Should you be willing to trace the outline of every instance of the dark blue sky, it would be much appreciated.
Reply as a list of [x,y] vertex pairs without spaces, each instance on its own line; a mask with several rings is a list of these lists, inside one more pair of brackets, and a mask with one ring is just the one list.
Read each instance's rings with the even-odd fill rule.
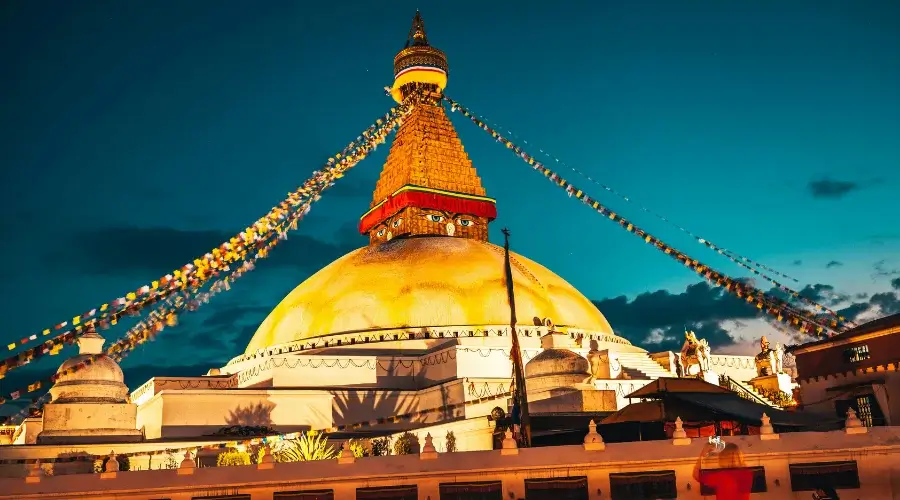
[[[833,286],[835,304],[866,303],[869,317],[900,310],[889,281],[900,276],[900,207],[890,198],[900,179],[900,3],[891,0],[758,2],[687,1],[587,2],[576,10],[551,2],[306,2],[288,1],[151,2],[19,0],[0,4],[3,62],[0,77],[0,149],[3,161],[0,308],[4,344],[111,300],[191,260],[256,219],[393,104],[381,90],[391,82],[392,56],[403,46],[415,8],[421,7],[431,42],[449,55],[451,74],[447,94],[497,124],[712,241],[800,278],[804,284]],[[733,312],[733,301],[699,285],[694,274],[563,194],[469,122],[455,114],[454,121],[490,195],[498,199],[499,217],[491,232],[495,242],[503,225],[512,229],[515,250],[553,269],[593,299],[628,297],[600,302],[614,327],[635,341],[666,340],[686,322],[703,326],[724,350],[759,332],[739,333],[752,315]],[[316,269],[364,242],[352,229],[368,203],[387,148],[381,148],[324,196],[296,236],[234,289],[124,362],[135,377],[218,366],[243,349],[256,324],[294,286]],[[738,277],[747,274],[682,234],[561,168],[576,184],[683,250]],[[50,372],[61,357],[33,368]]]

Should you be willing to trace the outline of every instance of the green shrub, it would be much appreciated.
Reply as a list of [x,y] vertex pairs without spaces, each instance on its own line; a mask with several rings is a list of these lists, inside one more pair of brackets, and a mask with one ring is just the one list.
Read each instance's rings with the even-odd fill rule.
[[418,450],[418,438],[413,434],[407,431],[400,435],[394,443],[393,446],[394,455],[406,455],[416,453]]
[[351,439],[344,445],[349,447],[355,458],[361,458],[366,457],[371,455],[371,452],[366,442],[359,440]]
[[391,455],[391,440],[389,436],[385,436],[385,437],[373,439],[371,440],[371,444],[372,456],[387,456]]
[[310,431],[301,434],[298,438],[282,441],[272,453],[276,462],[295,462],[332,459],[336,457],[337,453],[333,446],[328,444],[327,438],[325,434],[314,431]]
[[251,465],[251,458],[249,453],[245,451],[231,450],[227,450],[217,455],[217,466],[234,466]]

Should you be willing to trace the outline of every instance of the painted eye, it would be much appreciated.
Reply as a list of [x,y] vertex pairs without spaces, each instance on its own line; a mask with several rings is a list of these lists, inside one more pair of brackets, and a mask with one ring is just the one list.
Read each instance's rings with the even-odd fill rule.
[[386,231],[386,228],[382,228],[376,233],[377,237],[383,237]]
[[395,228],[399,227],[403,220],[401,217],[400,219],[396,219],[392,224],[392,227]]
[[474,225],[474,221],[469,219],[459,219],[458,222],[461,226],[466,227],[468,227]]
[[426,217],[429,221],[433,222],[438,223],[442,222],[444,219],[444,217],[440,215],[434,214],[427,214]]

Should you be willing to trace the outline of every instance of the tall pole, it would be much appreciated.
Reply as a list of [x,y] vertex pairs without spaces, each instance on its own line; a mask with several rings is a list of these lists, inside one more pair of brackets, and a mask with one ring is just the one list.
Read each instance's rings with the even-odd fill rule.
[[521,351],[516,330],[516,314],[512,272],[509,245],[510,232],[505,227],[502,231],[505,237],[504,248],[506,285],[510,310],[510,320],[512,344],[511,351],[515,385],[515,391],[513,395],[513,405],[518,408],[520,423],[520,441],[524,447],[531,447],[531,430],[523,363]]

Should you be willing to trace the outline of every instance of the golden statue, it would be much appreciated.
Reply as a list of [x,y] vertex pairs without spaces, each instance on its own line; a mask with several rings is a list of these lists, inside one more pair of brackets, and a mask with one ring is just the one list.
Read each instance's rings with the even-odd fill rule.
[[768,339],[763,335],[760,340],[760,351],[755,357],[755,362],[758,376],[762,376],[773,375],[783,373],[783,368],[784,348],[780,343],[776,343],[775,348],[771,348]]
[[704,339],[698,339],[693,331],[685,330],[685,341],[681,350],[679,358],[682,376],[691,376],[691,369],[694,365],[698,365],[699,374],[702,375],[710,370],[710,358],[711,352],[708,342]]

